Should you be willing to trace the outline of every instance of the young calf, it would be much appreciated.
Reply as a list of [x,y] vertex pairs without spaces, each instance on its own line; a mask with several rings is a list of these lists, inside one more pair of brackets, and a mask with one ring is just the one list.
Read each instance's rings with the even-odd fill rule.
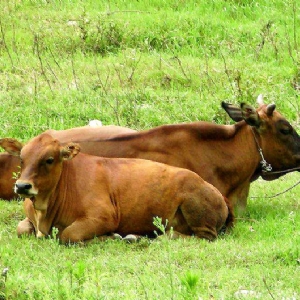
[[26,198],[24,205],[27,218],[18,224],[18,235],[35,233],[37,237],[50,235],[53,227],[58,228],[58,237],[62,243],[85,241],[95,237],[117,233],[123,236],[132,233],[140,235],[151,235],[155,229],[152,221],[155,216],[161,217],[164,223],[168,219],[167,231],[172,227],[174,231],[182,235],[192,235],[210,240],[215,239],[219,230],[224,226],[230,226],[233,221],[232,211],[219,191],[201,178],[195,173],[188,170],[146,160],[133,159],[103,158],[79,153],[79,145],[72,143],[62,146],[58,141],[48,134],[44,133],[32,139],[24,146],[15,139],[4,139],[1,146],[11,154],[20,156],[21,162],[21,176],[16,182],[15,191]]

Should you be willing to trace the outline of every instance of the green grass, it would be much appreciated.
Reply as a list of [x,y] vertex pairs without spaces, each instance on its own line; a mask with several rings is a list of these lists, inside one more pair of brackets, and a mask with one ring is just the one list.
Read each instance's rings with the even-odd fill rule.
[[[153,1],[25,1],[0,1],[0,119],[1,137],[15,137],[25,141],[48,128],[61,129],[85,125],[92,119],[100,119],[105,124],[118,124],[140,130],[163,124],[207,120],[223,124],[230,122],[220,107],[221,101],[254,103],[258,94],[263,93],[267,102],[275,102],[279,110],[299,129],[300,117],[299,89],[300,83],[300,36],[299,4],[294,0],[252,1],[248,0],[178,1],[159,0]],[[0,280],[0,297],[8,299],[259,299],[296,299],[300,298],[299,287],[300,244],[299,185],[287,193],[271,198],[265,198],[287,189],[299,180],[299,173],[294,173],[272,182],[260,180],[252,183],[248,207],[244,215],[240,216],[233,231],[212,243],[195,239],[170,241],[166,239],[151,241],[144,239],[139,244],[128,244],[117,241],[90,244],[85,247],[75,246],[63,247],[54,240],[17,239],[16,226],[23,217],[22,202],[0,202],[0,273],[5,267],[10,269]]]
[[6,204],[1,202],[1,223],[6,223],[1,232],[1,266],[9,268],[6,283],[6,292],[9,299],[117,299],[194,299],[201,296],[205,300],[211,296],[217,299],[232,299],[235,293],[243,289],[253,291],[263,299],[270,298],[268,288],[276,299],[290,299],[298,293],[299,245],[300,240],[299,229],[299,216],[297,212],[300,202],[295,200],[281,205],[279,198],[268,203],[263,199],[250,201],[247,215],[243,220],[239,220],[232,233],[221,237],[215,242],[211,243],[198,239],[169,241],[165,239],[154,241],[143,240],[139,243],[130,245],[119,241],[111,241],[93,244],[86,247],[73,246],[65,247],[57,244],[56,240],[37,240],[33,238],[18,239],[14,233],[16,224],[21,217],[21,204],[17,202]]

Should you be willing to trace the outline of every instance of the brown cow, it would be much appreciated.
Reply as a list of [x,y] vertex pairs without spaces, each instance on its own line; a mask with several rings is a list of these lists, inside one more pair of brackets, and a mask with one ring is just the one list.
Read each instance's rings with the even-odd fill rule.
[[0,153],[0,197],[1,199],[10,200],[14,199],[17,196],[14,191],[14,186],[16,179],[15,179],[20,170],[19,166],[20,164],[19,158],[8,153]]
[[63,243],[84,241],[115,232],[123,236],[132,233],[143,235],[152,234],[155,229],[153,222],[153,217],[158,216],[162,218],[163,224],[168,219],[168,229],[173,226],[174,232],[187,236],[194,234],[198,237],[212,240],[217,237],[217,233],[225,224],[232,225],[232,212],[228,207],[224,198],[218,190],[191,171],[147,160],[132,159],[104,158],[79,153],[79,145],[72,143],[62,146],[58,141],[48,134],[43,133],[30,141],[24,147],[15,139],[3,139],[2,145],[9,153],[20,156],[22,164],[21,174],[15,185],[16,192],[27,198],[24,203],[27,218],[18,225],[18,235],[36,233],[37,237],[50,235],[53,227],[58,228],[58,236]]
[[[90,140],[110,138],[118,134],[132,133],[137,131],[123,127],[111,125],[107,126],[97,127],[91,127],[87,126],[74,128],[65,130],[48,130],[47,132],[60,141],[64,143],[74,140],[79,141],[77,142]],[[20,163],[18,158],[7,153],[0,153],[0,199],[9,200],[16,198],[17,196],[14,191],[14,185],[16,180],[14,174],[16,175],[20,171],[19,167]],[[0,146],[1,144],[1,138],[0,140]]]
[[[287,173],[290,168],[300,167],[300,138],[292,126],[280,113],[275,110],[275,104],[265,105],[259,96],[259,107],[256,111],[252,106],[244,104],[238,107],[225,103],[221,104],[226,111],[237,123],[233,125],[221,125],[205,122],[195,122],[187,124],[165,125],[149,130],[112,138],[105,141],[101,140],[81,144],[83,152],[106,157],[119,157],[148,159],[192,170],[219,189],[222,194],[238,209],[242,210],[246,207],[250,184],[260,176],[267,180],[273,180]],[[284,171],[279,174],[270,172],[269,163],[274,171]]]

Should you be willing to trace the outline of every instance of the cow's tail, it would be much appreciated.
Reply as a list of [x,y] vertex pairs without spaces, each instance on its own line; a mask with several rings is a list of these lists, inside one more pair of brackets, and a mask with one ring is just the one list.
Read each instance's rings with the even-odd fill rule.
[[223,197],[228,209],[228,215],[224,225],[225,229],[226,232],[227,230],[232,228],[234,224],[235,219],[233,206],[232,205],[228,199],[224,196]]

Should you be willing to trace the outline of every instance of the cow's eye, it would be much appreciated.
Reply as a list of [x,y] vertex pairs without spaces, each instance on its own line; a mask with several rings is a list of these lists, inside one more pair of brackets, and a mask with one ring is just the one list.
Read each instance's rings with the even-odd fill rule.
[[291,133],[291,129],[287,127],[283,127],[285,128],[281,128],[280,131],[282,134],[287,135]]
[[49,157],[46,161],[46,164],[50,165],[54,162],[54,158],[53,157]]

